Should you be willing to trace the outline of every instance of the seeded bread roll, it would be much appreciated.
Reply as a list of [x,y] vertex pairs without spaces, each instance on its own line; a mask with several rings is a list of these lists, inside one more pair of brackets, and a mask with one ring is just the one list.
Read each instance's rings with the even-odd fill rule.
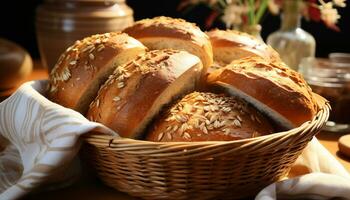
[[147,19],[141,20],[137,22],[132,26],[127,28],[122,32],[124,32],[137,39],[150,49],[164,49],[168,48],[188,51],[190,53],[199,57],[203,64],[205,71],[213,62],[212,47],[209,39],[207,35],[199,29],[196,25],[181,19],[175,19],[168,17],[158,17],[151,19]]
[[124,33],[107,33],[92,36],[76,42],[63,53],[59,59],[56,65],[50,73],[50,88],[48,92],[49,99],[61,105],[75,110],[82,113],[86,113],[89,105],[95,97],[100,86],[104,82],[117,66],[121,65],[133,59],[139,55],[145,53],[146,48],[140,42]]
[[141,133],[143,133],[145,128],[150,122],[159,112],[164,105],[170,103],[174,98],[188,92],[193,91],[195,86],[199,80],[202,73],[203,66],[198,57],[183,51],[166,49],[164,50],[156,50],[150,51],[125,65],[117,68],[104,85],[100,89],[98,95],[91,105],[87,116],[89,120],[100,122],[119,133],[122,137],[139,138]]
[[307,121],[312,119],[318,110],[318,104],[313,95],[311,89],[304,80],[301,75],[287,67],[284,63],[271,63],[259,57],[251,57],[234,61],[224,68],[212,72],[208,77],[208,84],[211,85],[218,86],[227,90],[230,94],[241,97],[252,104],[257,108],[280,124],[284,128],[289,129],[298,126]]
[[258,56],[269,61],[280,61],[280,57],[276,51],[262,41],[246,33],[241,32],[233,30],[223,30],[216,29],[206,32],[210,39],[212,45],[214,58],[214,63],[211,67],[211,69],[217,69],[223,67],[228,64],[234,60],[246,57],[253,56]]
[[233,97],[209,93],[194,92],[187,95],[175,104],[160,117],[151,128],[146,140],[155,141],[167,142],[184,141],[225,141],[250,138],[272,133],[273,129],[271,125],[259,112],[245,102]]

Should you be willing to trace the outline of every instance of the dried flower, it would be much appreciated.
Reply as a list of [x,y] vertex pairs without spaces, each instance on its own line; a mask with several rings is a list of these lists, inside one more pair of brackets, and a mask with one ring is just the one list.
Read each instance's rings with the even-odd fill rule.
[[[234,26],[240,26],[248,24],[253,25],[259,24],[260,20],[264,14],[267,8],[273,14],[279,14],[283,4],[287,0],[183,0],[179,7],[181,9],[191,4],[191,5],[202,3],[206,4],[213,10],[207,19],[205,24],[208,29],[210,27],[217,17],[221,16],[221,20],[226,24],[227,28],[231,28]],[[303,3],[300,10],[306,19],[310,19],[317,22],[322,20],[328,27],[338,31],[339,29],[336,24],[340,18],[337,9],[334,7],[346,7],[346,0],[295,0]]]
[[279,14],[280,10],[280,6],[282,5],[278,4],[275,0],[269,0],[268,3],[268,8],[271,13],[275,15]]
[[345,0],[333,0],[333,2],[336,6],[341,7],[346,7],[346,5]]
[[231,28],[234,25],[240,25],[242,22],[242,14],[246,13],[247,11],[246,7],[238,5],[234,3],[229,5],[225,8],[224,13],[222,17],[223,22],[226,24],[227,28]]
[[331,25],[336,24],[340,16],[335,8],[333,8],[333,6],[332,2],[327,2],[329,3],[325,3],[320,6],[321,14],[321,18],[327,25]]
[[227,27],[231,28],[233,26],[244,24],[254,25],[258,24],[260,19],[264,13],[267,7],[268,2],[273,0],[183,0],[180,4],[178,8],[181,10],[190,5],[204,3],[206,4],[213,10],[206,21],[206,23],[208,29],[217,17],[221,16],[221,20],[225,23]]
[[311,20],[317,22],[321,21],[321,15],[319,7],[314,5],[315,4],[311,4],[306,6],[302,13],[304,17],[308,20]]

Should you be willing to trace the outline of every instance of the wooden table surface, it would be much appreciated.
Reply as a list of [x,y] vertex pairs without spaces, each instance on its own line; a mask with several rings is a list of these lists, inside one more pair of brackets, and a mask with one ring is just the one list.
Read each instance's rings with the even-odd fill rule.
[[[131,197],[126,194],[113,189],[108,187],[104,185],[97,179],[93,179],[89,181],[81,181],[69,187],[62,189],[53,191],[49,191],[32,194],[24,199],[38,199],[36,200],[45,199],[63,199],[67,200],[72,199],[78,199],[84,196],[84,200],[97,199],[103,198],[104,200],[115,199],[122,200],[126,200],[137,199],[132,197]],[[325,132],[321,132],[317,137],[324,146],[344,165],[346,169],[350,172],[350,158],[343,155],[338,151],[338,139],[342,134],[329,133]],[[47,79],[48,75],[46,69],[43,69],[39,61],[34,61],[34,69],[30,76],[21,82],[21,83],[31,80]],[[0,91],[0,101],[7,97],[17,89],[13,87],[13,89],[5,91]]]

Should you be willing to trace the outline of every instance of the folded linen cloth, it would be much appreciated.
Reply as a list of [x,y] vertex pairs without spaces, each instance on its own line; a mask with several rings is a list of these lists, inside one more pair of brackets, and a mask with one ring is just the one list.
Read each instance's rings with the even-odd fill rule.
[[57,178],[64,179],[68,179],[74,177],[74,173],[67,173],[66,169],[71,163],[80,148],[79,140],[79,136],[92,130],[101,132],[107,134],[116,134],[106,127],[100,124],[88,121],[84,116],[72,110],[53,103],[48,100],[42,95],[47,85],[47,81],[36,81],[23,84],[14,94],[0,104],[0,150],[4,149],[0,154],[0,199],[16,199],[22,196],[36,188],[40,185],[52,181]]
[[292,167],[290,175],[294,171],[301,171],[306,174],[303,175],[287,179],[270,185],[265,188],[256,196],[255,200],[293,199],[321,199],[319,200],[337,198],[346,199],[350,199],[350,175],[346,169],[335,159],[331,153],[320,144],[316,138],[313,139],[304,150]]
[[[117,135],[116,133],[101,124],[88,121],[81,114],[48,101],[43,95],[48,81],[33,81],[24,84],[10,97],[0,104],[0,199],[16,199],[23,196],[41,185],[51,182],[66,181],[73,178],[77,171],[72,170],[72,164],[80,147],[79,136],[92,130],[106,134]],[[350,175],[338,161],[314,138],[309,144],[292,168],[304,168],[306,175],[290,178],[270,185],[264,189],[256,196],[256,200],[289,199],[327,199],[335,197],[350,199]]]

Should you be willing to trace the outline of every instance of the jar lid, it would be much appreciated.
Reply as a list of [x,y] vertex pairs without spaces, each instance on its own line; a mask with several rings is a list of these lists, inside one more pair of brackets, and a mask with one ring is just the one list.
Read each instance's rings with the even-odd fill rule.
[[316,85],[320,85],[336,87],[341,87],[345,84],[350,83],[350,63],[344,62],[343,63],[339,62],[334,62],[329,59],[321,58],[304,58],[301,62],[299,68],[299,72],[303,75],[305,79],[309,84]]

